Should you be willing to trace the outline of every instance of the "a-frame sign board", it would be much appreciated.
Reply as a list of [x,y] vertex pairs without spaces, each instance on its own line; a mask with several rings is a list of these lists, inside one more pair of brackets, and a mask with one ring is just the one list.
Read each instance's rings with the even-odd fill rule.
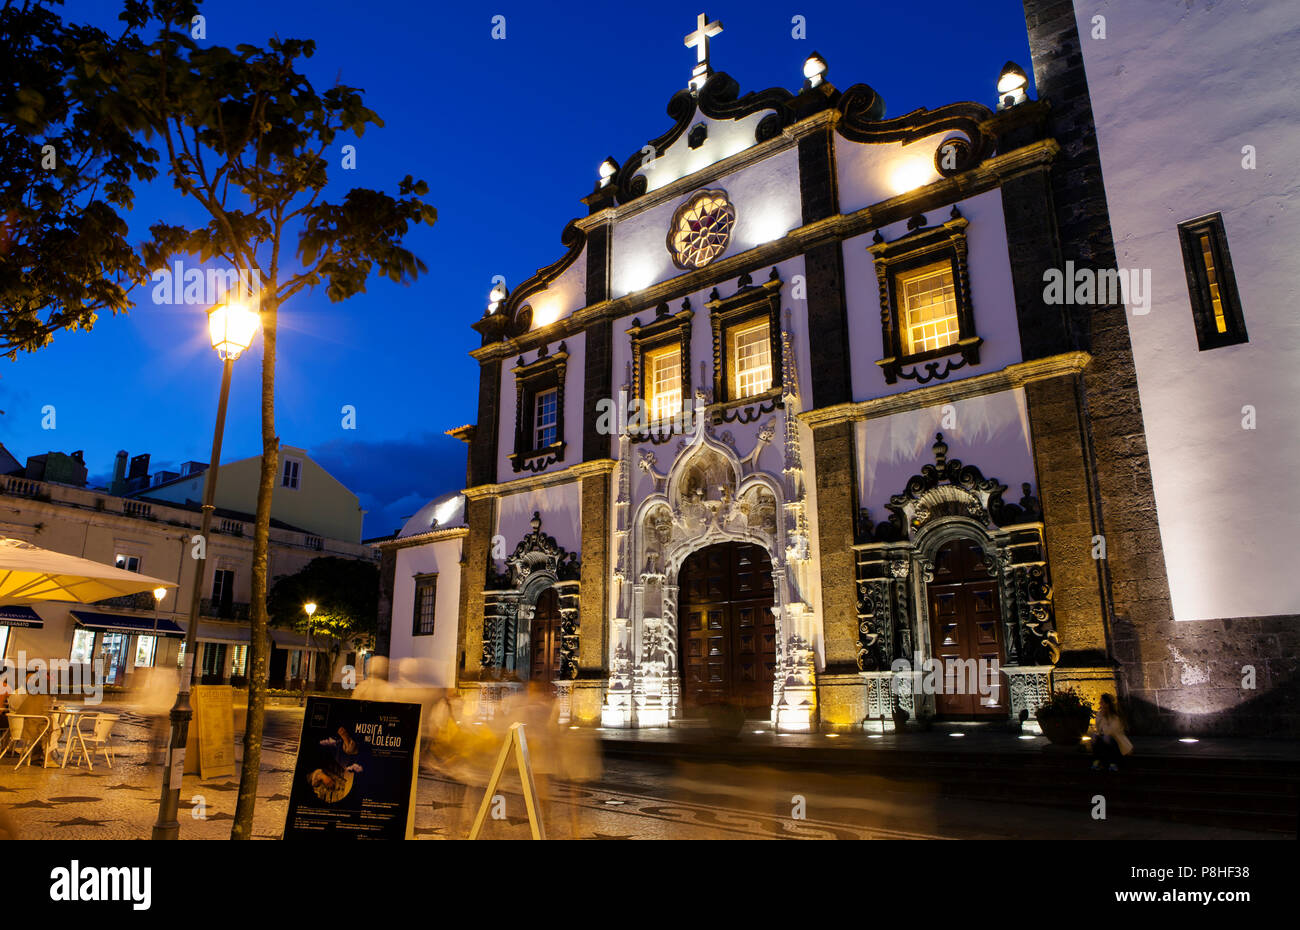
[[510,726],[508,735],[500,750],[493,773],[488,783],[484,798],[473,823],[468,839],[473,840],[478,839],[490,806],[509,759],[511,748],[513,747],[520,778],[532,836],[536,840],[545,840],[545,831],[539,813],[539,804],[526,740],[524,724],[516,722]]

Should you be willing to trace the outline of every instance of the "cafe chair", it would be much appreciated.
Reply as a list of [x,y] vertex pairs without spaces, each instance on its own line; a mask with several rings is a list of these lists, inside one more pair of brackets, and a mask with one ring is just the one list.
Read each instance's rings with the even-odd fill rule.
[[113,727],[120,718],[119,715],[101,713],[93,716],[94,725],[93,730],[90,734],[83,734],[78,724],[77,735],[83,748],[88,754],[88,761],[96,751],[102,752],[106,761],[111,769],[115,756],[111,740]]
[[29,761],[31,755],[50,729],[50,719],[42,715],[26,715],[10,712],[7,718],[9,725],[9,737],[0,753],[0,758],[11,751],[17,753],[19,744],[25,744],[25,749],[14,767],[16,771],[25,762]]

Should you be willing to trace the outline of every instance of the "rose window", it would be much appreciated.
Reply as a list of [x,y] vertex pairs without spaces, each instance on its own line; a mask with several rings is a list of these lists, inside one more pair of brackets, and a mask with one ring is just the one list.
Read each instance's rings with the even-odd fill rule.
[[712,190],[699,193],[682,205],[674,214],[668,239],[668,246],[678,267],[689,270],[704,267],[726,250],[735,221],[735,209],[723,191]]

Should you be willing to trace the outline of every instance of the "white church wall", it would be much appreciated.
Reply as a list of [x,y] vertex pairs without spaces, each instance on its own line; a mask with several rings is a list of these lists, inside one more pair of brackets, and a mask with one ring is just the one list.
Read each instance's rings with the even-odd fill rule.
[[[642,171],[647,181],[647,192],[652,192],[682,178],[753,146],[758,123],[772,111],[763,111],[738,120],[712,120],[697,110],[689,128],[663,153],[651,163],[651,168]],[[706,139],[697,149],[691,149],[689,145],[690,129],[703,122],[707,129]]]
[[[412,682],[434,687],[454,687],[456,674],[459,597],[463,535],[451,538],[397,550],[393,589],[390,657],[395,664],[410,660],[409,664],[390,670],[391,681],[400,677]],[[430,635],[414,635],[416,575],[437,573],[434,632]]]
[[523,537],[532,531],[530,523],[535,511],[541,515],[541,532],[555,538],[558,544],[570,552],[581,552],[581,513],[579,484],[575,481],[502,496],[499,500],[496,533],[504,537],[507,555],[513,551]]
[[940,179],[934,163],[936,151],[943,140],[950,137],[965,139],[962,133],[950,130],[933,134],[909,143],[856,143],[836,134],[834,138],[841,212],[846,214],[913,190]]
[[533,309],[531,329],[540,329],[586,306],[586,253],[584,249],[569,267],[564,270],[547,288],[529,297],[526,302]]
[[[1151,271],[1150,312],[1141,315],[1130,305],[1129,325],[1147,436],[1162,541],[1176,621],[1300,613],[1300,574],[1292,568],[1295,530],[1300,524],[1300,487],[1284,475],[1300,454],[1295,409],[1300,390],[1300,317],[1295,308],[1297,281],[1295,248],[1300,239],[1300,121],[1295,118],[1295,62],[1300,59],[1300,24],[1292,0],[1236,4],[1143,4],[1074,0],[1119,267]],[[1216,211],[1222,214],[1249,342],[1205,351],[1198,348],[1176,224]],[[1105,16],[1106,39],[1091,39],[1096,15]],[[1256,429],[1243,429],[1248,406],[1256,412]],[[1245,145],[1253,149],[1256,168],[1243,167]]]
[[[979,364],[958,369],[948,376],[949,381],[986,374],[1023,360],[1000,191],[992,190],[958,202],[958,208],[969,223],[966,229],[972,306],[976,335],[982,338]],[[916,381],[900,378],[890,386],[876,360],[885,357],[881,339],[879,284],[870,248],[874,231],[844,241],[845,283],[850,344],[854,361],[852,379],[854,400],[864,400],[916,389]],[[881,228],[885,240],[890,243],[908,233],[906,220]],[[927,212],[927,225],[939,225],[949,220],[950,205]]]
[[[791,147],[752,165],[719,178],[701,182],[697,189],[724,189],[736,210],[736,224],[724,256],[735,255],[761,244],[781,238],[786,232],[801,225],[801,206],[799,197],[797,151]],[[615,226],[612,237],[612,296],[620,297],[684,273],[674,265],[666,243],[673,213],[691,194],[686,194],[628,217]]]
[[1008,487],[1003,500],[1017,504],[1022,495],[1021,484],[1029,481],[1035,497],[1038,493],[1025,397],[1022,388],[955,401],[949,404],[912,410],[855,424],[855,434],[860,506],[869,508],[873,524],[884,522],[890,514],[886,507],[892,495],[902,493],[909,478],[920,471],[922,466],[934,463],[933,446],[936,434],[941,432],[948,447],[947,458],[978,467],[986,478],[996,478]]
[[[585,368],[585,333],[577,333],[560,340],[546,344],[548,355],[558,353],[561,342],[565,344],[568,355],[565,375],[564,434],[563,438],[566,443],[564,460],[552,463],[536,474],[563,470],[582,458],[583,403]],[[532,471],[515,472],[509,457],[514,451],[516,420],[516,375],[511,370],[517,366],[519,356],[512,356],[502,365],[500,419],[498,438],[498,481],[502,483],[533,475]],[[528,363],[537,361],[537,348],[522,354]]]

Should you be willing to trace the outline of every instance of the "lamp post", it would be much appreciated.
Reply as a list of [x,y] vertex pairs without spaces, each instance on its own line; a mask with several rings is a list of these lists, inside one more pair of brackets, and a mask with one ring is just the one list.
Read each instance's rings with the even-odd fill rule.
[[152,668],[156,666],[158,623],[158,615],[161,603],[166,594],[166,589],[162,587],[153,589],[153,596],[155,600],[155,608],[153,634],[153,651],[151,656],[150,667]]
[[195,656],[206,548],[214,505],[217,477],[233,363],[252,343],[261,320],[255,310],[242,303],[223,303],[209,311],[209,328],[212,345],[223,362],[223,372],[209,468],[205,474],[203,500],[201,509],[200,546],[193,552],[196,563],[189,612],[189,620],[184,639],[184,667],[181,673],[177,697],[170,713],[171,730],[160,798],[158,819],[151,834],[154,840],[176,839],[179,833],[178,812],[185,749],[192,712],[189,699]]
[[308,670],[303,679],[303,689],[300,704],[305,704],[305,700],[307,685],[309,679],[313,655],[311,650],[312,642],[311,634],[312,632],[312,617],[318,606],[313,602],[309,602],[304,605],[304,610],[308,616],[307,637],[307,654]]

